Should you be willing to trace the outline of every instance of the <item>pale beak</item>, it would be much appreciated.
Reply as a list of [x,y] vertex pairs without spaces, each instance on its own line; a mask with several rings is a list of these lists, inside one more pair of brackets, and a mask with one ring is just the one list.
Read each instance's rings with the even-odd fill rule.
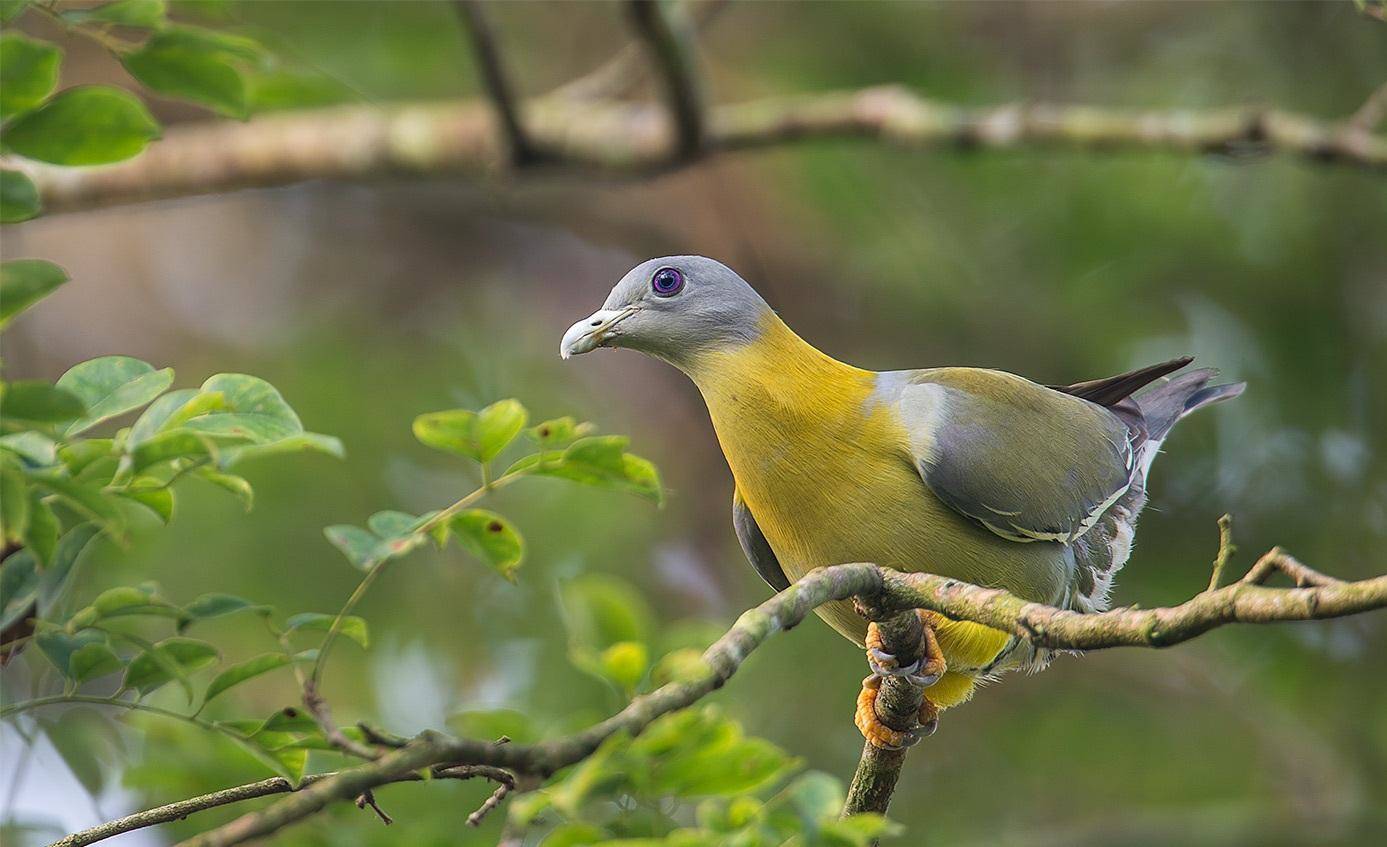
[[602,309],[574,324],[565,332],[560,345],[560,358],[567,359],[574,355],[580,355],[602,346],[612,336],[612,330],[618,323],[637,311],[638,307],[628,306],[617,310]]

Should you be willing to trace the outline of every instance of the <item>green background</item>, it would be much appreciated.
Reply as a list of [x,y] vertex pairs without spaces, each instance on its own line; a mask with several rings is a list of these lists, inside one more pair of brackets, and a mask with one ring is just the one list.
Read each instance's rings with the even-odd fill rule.
[[[54,378],[78,359],[117,352],[176,367],[183,387],[221,370],[254,373],[277,385],[312,429],[342,437],[348,461],[311,456],[248,469],[259,502],[245,517],[226,496],[190,487],[172,527],[99,555],[90,592],[132,575],[159,580],[174,599],[214,590],[272,600],[282,610],[334,611],[358,578],[319,531],[387,507],[421,512],[471,489],[467,468],[413,442],[409,424],[417,413],[517,396],[542,418],[571,412],[633,438],[633,449],[660,465],[670,492],[666,507],[536,480],[499,494],[495,504],[525,532],[530,555],[514,587],[459,553],[417,555],[391,570],[361,608],[374,627],[372,651],[340,650],[326,689],[342,721],[371,716],[401,733],[437,724],[455,710],[520,705],[555,730],[599,717],[619,704],[614,694],[570,666],[555,585],[585,571],[619,575],[637,586],[658,619],[728,622],[768,593],[739,553],[729,522],[731,483],[697,392],[675,370],[625,351],[560,362],[557,339],[632,265],[652,255],[693,252],[721,258],[747,276],[802,336],[842,359],[873,369],[959,364],[1006,368],[1042,382],[1075,382],[1186,353],[1250,385],[1244,398],[1183,423],[1157,464],[1134,555],[1118,581],[1115,603],[1177,603],[1206,584],[1220,513],[1233,513],[1242,567],[1273,543],[1341,578],[1381,573],[1387,530],[1387,186],[1381,175],[1303,162],[1150,154],[916,151],[837,141],[724,157],[649,182],[530,174],[481,184],[450,179],[291,187],[43,219],[6,230],[4,255],[53,258],[75,279],[7,333],[7,375]],[[1313,625],[1230,628],[1169,651],[1126,650],[1058,660],[1044,675],[1008,677],[942,718],[940,732],[912,753],[892,810],[915,844],[1371,844],[1387,825],[1387,618],[1380,614]],[[1342,3],[732,4],[703,34],[701,55],[715,102],[900,81],[931,97],[973,104],[1029,99],[1160,109],[1265,103],[1330,118],[1350,113],[1387,74],[1387,27]],[[326,79],[324,98],[372,102],[476,95],[469,50],[446,3],[254,3],[208,5],[214,21],[255,35]],[[862,746],[850,714],[865,662],[849,644],[816,621],[760,650],[716,700],[754,731],[828,772],[848,776]],[[502,42],[523,91],[538,94],[599,64],[629,37],[617,4],[533,3],[494,7]],[[500,815],[475,832],[461,822],[486,788],[468,784],[382,790],[397,824],[387,830],[350,807],[279,836],[275,843],[495,843]],[[140,803],[161,802],[257,773],[215,743],[151,724],[151,738],[128,752]],[[109,57],[85,42],[67,41],[63,84],[129,81]],[[265,677],[241,696],[266,714],[294,696],[286,679]],[[228,619],[214,634],[247,657],[269,646],[251,625]],[[192,107],[155,101],[167,123],[207,117]],[[174,829],[184,836],[230,813],[212,812]]]

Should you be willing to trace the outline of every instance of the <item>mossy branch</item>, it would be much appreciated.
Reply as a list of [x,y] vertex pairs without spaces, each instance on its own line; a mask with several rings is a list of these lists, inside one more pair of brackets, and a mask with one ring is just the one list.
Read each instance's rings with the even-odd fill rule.
[[[1027,601],[998,589],[986,588],[931,574],[905,573],[861,563],[821,568],[746,613],[704,653],[704,672],[692,678],[673,682],[638,698],[615,715],[575,735],[535,744],[502,744],[429,732],[395,742],[375,760],[335,774],[312,777],[286,799],[184,842],[202,847],[236,844],[269,835],[336,802],[353,800],[382,785],[404,780],[424,769],[490,768],[508,775],[518,790],[534,787],[552,774],[591,755],[604,740],[618,733],[638,734],[657,718],[694,704],[730,679],[750,653],[774,634],[799,624],[819,605],[855,597],[870,614],[887,623],[887,640],[910,644],[909,632],[891,634],[901,611],[920,608],[1014,633],[1038,646],[1056,650],[1094,650],[1120,646],[1167,647],[1226,624],[1319,620],[1387,608],[1387,575],[1356,581],[1343,581],[1323,575],[1276,547],[1258,559],[1244,577],[1227,586],[1205,590],[1179,606],[1149,609],[1123,608],[1097,614],[1085,614]],[[123,821],[148,821],[106,831],[121,821],[95,828],[100,837],[57,844],[87,844],[104,837],[170,819],[208,808],[274,792],[261,788],[234,789],[133,815]],[[903,756],[883,759],[870,749],[863,756],[876,762],[854,782],[850,810],[886,807]],[[1279,572],[1296,584],[1292,587],[1274,587],[1264,584]]]

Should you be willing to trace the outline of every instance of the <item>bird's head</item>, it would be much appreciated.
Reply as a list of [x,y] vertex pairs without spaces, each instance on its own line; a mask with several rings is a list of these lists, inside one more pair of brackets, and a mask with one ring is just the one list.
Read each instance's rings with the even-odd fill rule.
[[699,256],[673,256],[648,260],[629,271],[614,287],[600,310],[572,325],[561,340],[560,353],[564,359],[602,347],[623,347],[638,350],[684,367],[701,352],[750,343],[760,334],[770,308],[743,278],[720,262]]

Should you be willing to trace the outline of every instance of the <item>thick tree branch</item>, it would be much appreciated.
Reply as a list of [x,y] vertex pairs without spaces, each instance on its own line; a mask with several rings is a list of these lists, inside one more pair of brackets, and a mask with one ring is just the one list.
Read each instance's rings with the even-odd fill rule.
[[[1387,139],[1346,122],[1328,122],[1289,112],[1246,108],[1200,111],[1139,112],[1091,107],[1040,104],[964,107],[923,98],[906,89],[892,86],[848,92],[798,96],[710,108],[703,155],[826,139],[858,139],[916,148],[1008,150],[1033,148],[1146,151],[1183,155],[1225,153],[1282,155],[1387,172]],[[491,107],[478,102],[404,105],[388,108],[349,106],[264,116],[246,123],[226,122],[170,127],[163,139],[129,162],[96,168],[59,168],[26,161],[6,163],[31,174],[49,210],[60,211],[314,180],[357,180],[402,175],[497,174],[510,168]],[[524,108],[531,144],[545,152],[549,167],[599,175],[643,175],[680,166],[668,123],[655,106],[551,97],[529,102]]]

